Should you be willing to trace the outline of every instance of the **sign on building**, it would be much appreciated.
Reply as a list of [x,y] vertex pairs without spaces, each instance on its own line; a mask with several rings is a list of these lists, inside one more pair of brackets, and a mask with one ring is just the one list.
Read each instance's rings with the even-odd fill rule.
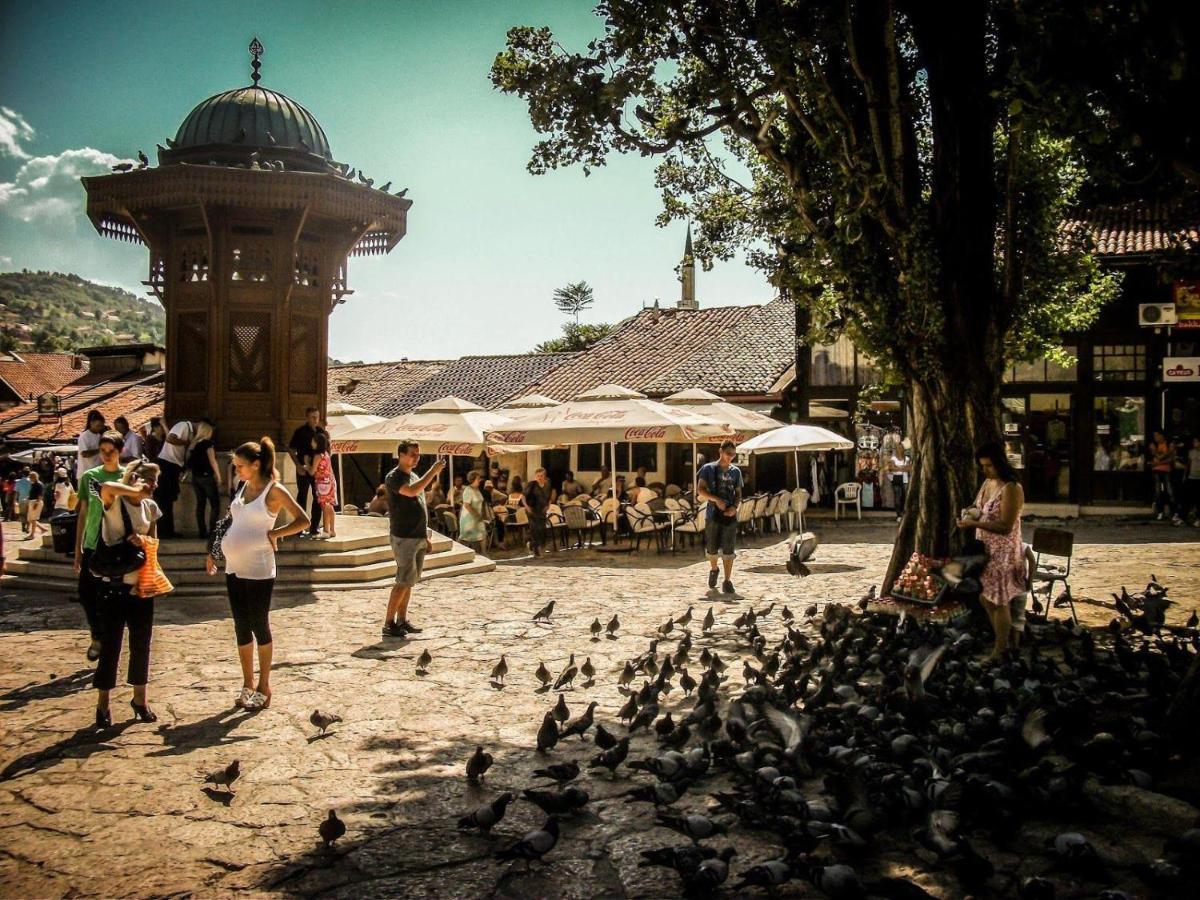
[[1164,384],[1187,382],[1200,382],[1200,357],[1165,357],[1163,361],[1163,378]]
[[61,414],[60,397],[52,392],[48,392],[41,395],[37,398],[37,408],[39,420],[58,420]]
[[1174,299],[1176,309],[1177,323],[1174,327],[1181,329],[1200,329],[1200,280],[1175,282],[1173,289]]

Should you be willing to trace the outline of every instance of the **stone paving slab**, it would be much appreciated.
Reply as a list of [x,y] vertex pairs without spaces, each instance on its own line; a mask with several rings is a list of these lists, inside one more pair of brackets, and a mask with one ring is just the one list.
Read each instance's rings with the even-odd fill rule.
[[[586,776],[579,781],[595,798],[539,869],[495,864],[493,851],[542,822],[542,813],[526,802],[516,802],[491,838],[459,832],[455,819],[501,792],[532,786],[531,770],[547,761],[532,753],[537,725],[558,694],[537,692],[533,672],[540,660],[557,673],[571,652],[597,666],[596,685],[565,691],[573,716],[595,699],[598,720],[611,724],[622,701],[614,681],[625,659],[643,651],[658,624],[694,604],[697,621],[711,604],[720,623],[711,642],[737,673],[739,647],[728,624],[747,604],[787,603],[797,612],[813,601],[852,601],[880,579],[889,551],[889,526],[824,524],[811,578],[796,581],[784,572],[785,549],[777,536],[752,541],[739,558],[734,602],[708,596],[699,553],[603,555],[590,551],[504,561],[494,573],[420,585],[411,615],[426,631],[408,643],[378,637],[386,593],[374,589],[278,599],[272,619],[277,655],[272,708],[253,715],[232,708],[239,679],[226,601],[222,594],[159,602],[150,692],[160,723],[135,725],[129,717],[129,688],[114,691],[114,729],[98,734],[91,727],[94,702],[80,609],[57,595],[0,593],[0,895],[7,897],[220,895],[274,893],[340,897],[666,897],[679,892],[673,873],[636,867],[639,849],[677,842],[642,806],[611,798],[633,782]],[[1186,618],[1200,593],[1200,535],[1160,526],[1081,529],[1076,560],[1076,595],[1104,596],[1121,582],[1139,588],[1153,570],[1180,601],[1171,618]],[[200,775],[237,758],[244,774],[231,793],[202,789]],[[347,822],[348,835],[332,852],[320,848],[315,827],[331,807]],[[466,783],[462,765],[478,742],[497,758],[481,787]],[[773,854],[760,837],[737,832],[738,868]],[[623,624],[616,640],[591,641],[587,625],[617,612]],[[587,761],[596,749],[573,738],[552,752],[553,761]],[[322,739],[306,720],[315,706],[345,718]],[[938,896],[955,897],[955,885],[923,871],[917,879]],[[492,686],[488,673],[503,651],[511,671],[504,687]],[[531,623],[532,612],[552,598],[557,608],[549,626]],[[415,658],[426,648],[434,657],[426,676],[415,675]],[[654,741],[638,736],[630,757],[646,754]],[[1081,615],[1102,624],[1109,615],[1080,606]],[[913,859],[896,857],[896,872],[910,871]],[[778,618],[762,626],[767,635],[778,635]],[[701,808],[700,796],[680,805]]]

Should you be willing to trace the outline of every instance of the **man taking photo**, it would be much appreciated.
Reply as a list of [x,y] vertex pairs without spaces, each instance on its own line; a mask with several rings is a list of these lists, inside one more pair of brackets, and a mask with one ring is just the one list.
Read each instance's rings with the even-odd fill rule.
[[397,446],[397,465],[385,478],[390,530],[390,541],[396,563],[395,583],[392,589],[382,632],[384,637],[403,637],[423,630],[412,625],[407,618],[407,610],[413,587],[420,579],[426,553],[433,550],[425,502],[425,489],[440,473],[446,464],[445,458],[439,458],[422,477],[418,477],[413,471],[421,457],[418,441],[404,440]]

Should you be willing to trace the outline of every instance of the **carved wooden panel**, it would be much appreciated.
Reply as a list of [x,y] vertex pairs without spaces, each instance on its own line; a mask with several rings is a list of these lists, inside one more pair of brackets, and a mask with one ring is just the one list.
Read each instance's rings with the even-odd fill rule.
[[271,314],[267,312],[232,312],[229,317],[229,351],[228,388],[231,392],[250,393],[263,393],[270,390],[270,336]]
[[289,385],[292,392],[316,394],[318,389],[319,324],[314,317],[293,314],[291,320],[291,330],[289,350]]
[[321,261],[321,246],[301,242],[295,254],[293,281],[297,286],[317,288],[322,287],[324,282]]
[[179,266],[177,276],[177,281],[186,283],[207,282],[209,278],[209,271],[208,244],[207,239],[182,241],[179,246]]
[[181,392],[203,392],[207,391],[208,355],[208,313],[203,311],[180,312],[176,320],[177,332],[173,352],[176,358],[176,389]]
[[270,238],[250,237],[239,235],[231,235],[230,266],[230,280],[236,282],[263,283],[270,281],[273,270],[273,246]]

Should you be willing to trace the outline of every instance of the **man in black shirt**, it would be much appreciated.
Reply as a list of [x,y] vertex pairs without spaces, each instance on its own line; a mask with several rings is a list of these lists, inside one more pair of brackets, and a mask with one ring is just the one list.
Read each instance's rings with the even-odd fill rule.
[[385,478],[390,530],[390,540],[396,563],[395,583],[391,591],[385,622],[382,631],[384,637],[401,637],[422,631],[407,621],[407,610],[413,586],[419,581],[426,553],[432,550],[425,500],[425,488],[438,476],[445,464],[445,458],[439,458],[424,476],[418,478],[412,470],[420,460],[420,446],[416,441],[406,440],[400,442],[397,449],[397,465]]
[[310,491],[312,495],[309,534],[316,536],[320,531],[321,515],[315,487],[315,438],[318,433],[323,433],[328,440],[328,435],[320,425],[320,409],[315,406],[310,406],[305,409],[306,422],[295,430],[288,445],[288,453],[296,466],[297,474],[297,502],[301,509],[305,508]]
[[545,538],[546,522],[546,513],[549,503],[549,481],[545,468],[538,468],[526,488],[525,497],[530,526],[530,548],[534,556],[540,557]]

